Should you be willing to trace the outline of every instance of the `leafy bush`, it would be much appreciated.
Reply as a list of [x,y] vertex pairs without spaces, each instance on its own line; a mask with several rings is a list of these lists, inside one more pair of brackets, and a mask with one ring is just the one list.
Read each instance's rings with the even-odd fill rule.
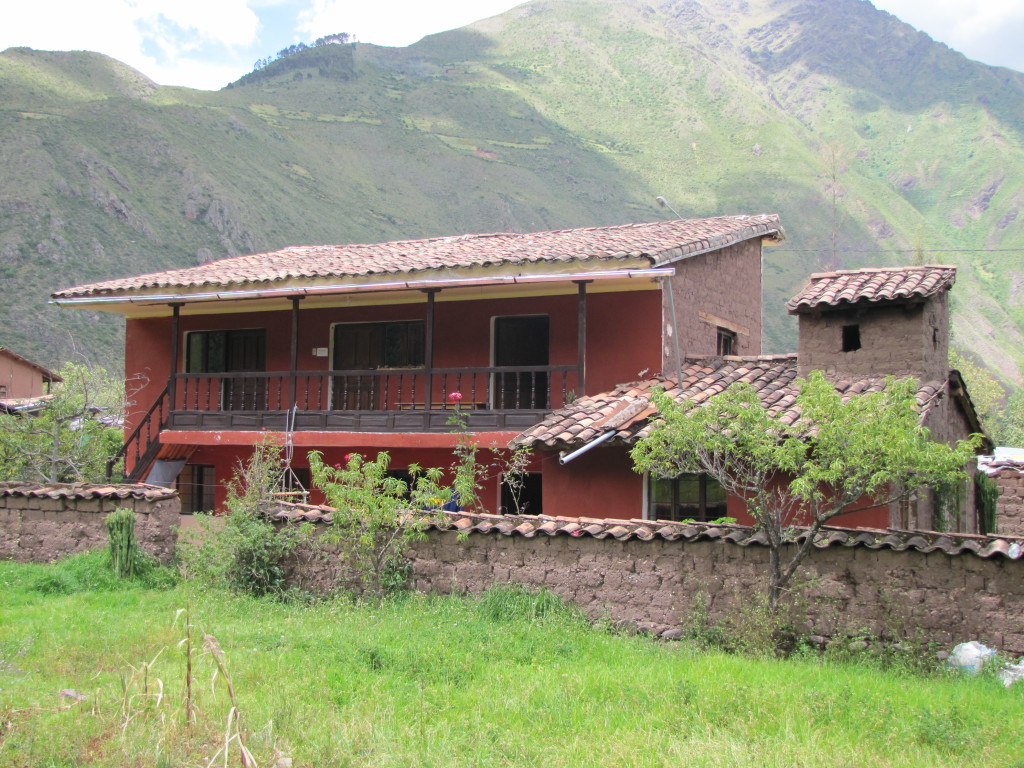
[[187,579],[209,586],[257,596],[283,596],[288,593],[286,563],[301,544],[309,541],[312,531],[310,525],[278,527],[267,517],[283,474],[279,447],[268,444],[257,445],[250,459],[239,467],[228,491],[227,505],[228,514],[221,520],[206,516],[197,516],[201,531],[183,540],[178,547],[178,557],[182,575]]

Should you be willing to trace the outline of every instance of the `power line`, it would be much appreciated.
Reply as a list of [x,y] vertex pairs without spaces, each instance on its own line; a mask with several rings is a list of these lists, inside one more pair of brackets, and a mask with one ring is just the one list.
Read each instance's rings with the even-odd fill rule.
[[[984,249],[942,248],[922,248],[877,250],[873,249],[840,249],[836,255],[841,255],[845,253],[916,253],[920,252],[945,253],[1024,253],[1024,247],[1020,248]],[[768,252],[820,252],[829,250],[829,247],[818,248],[798,249],[772,247]]]

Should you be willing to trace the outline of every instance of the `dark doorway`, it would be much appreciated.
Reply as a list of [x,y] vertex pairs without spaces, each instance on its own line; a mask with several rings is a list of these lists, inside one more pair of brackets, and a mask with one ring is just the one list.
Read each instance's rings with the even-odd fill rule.
[[542,514],[542,473],[528,473],[521,476],[521,486],[513,489],[508,483],[503,483],[501,487],[500,514],[522,514],[537,515]]
[[[494,366],[546,368],[549,364],[549,317],[545,315],[529,316],[497,317],[494,321]],[[546,370],[503,372],[495,373],[493,407],[497,410],[528,409],[546,409],[549,401],[548,390],[548,374]]]

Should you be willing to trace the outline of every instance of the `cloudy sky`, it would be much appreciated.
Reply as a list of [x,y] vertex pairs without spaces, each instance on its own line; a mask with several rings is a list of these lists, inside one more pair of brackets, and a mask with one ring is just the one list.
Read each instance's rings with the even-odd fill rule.
[[[293,43],[339,32],[354,33],[360,41],[402,47],[427,34],[453,28],[499,13],[520,3],[516,0],[381,0],[374,2],[345,0],[33,0],[5,4],[0,27],[0,50],[13,46],[27,46],[39,49],[99,51],[132,65],[159,83],[215,90],[252,69],[253,62]],[[976,60],[1024,71],[1024,1],[1015,0],[874,0],[874,4]]]

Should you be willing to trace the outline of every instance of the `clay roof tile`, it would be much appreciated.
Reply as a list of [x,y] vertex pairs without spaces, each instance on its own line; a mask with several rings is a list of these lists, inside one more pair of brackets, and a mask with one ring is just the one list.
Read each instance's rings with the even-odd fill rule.
[[92,297],[143,294],[154,289],[185,293],[202,289],[239,290],[255,286],[272,287],[277,283],[302,284],[303,282],[403,275],[426,271],[504,265],[520,265],[646,259],[654,266],[670,263],[680,256],[680,246],[686,246],[686,255],[759,237],[781,241],[785,237],[777,215],[765,214],[692,219],[528,233],[477,234],[368,244],[293,246],[270,252],[232,257],[198,266],[88,284],[55,292],[52,296],[55,300]]
[[786,304],[791,315],[823,308],[836,308],[864,302],[895,302],[926,298],[949,288],[955,283],[956,267],[944,265],[926,265],[928,266],[847,270],[812,274],[803,289]]

